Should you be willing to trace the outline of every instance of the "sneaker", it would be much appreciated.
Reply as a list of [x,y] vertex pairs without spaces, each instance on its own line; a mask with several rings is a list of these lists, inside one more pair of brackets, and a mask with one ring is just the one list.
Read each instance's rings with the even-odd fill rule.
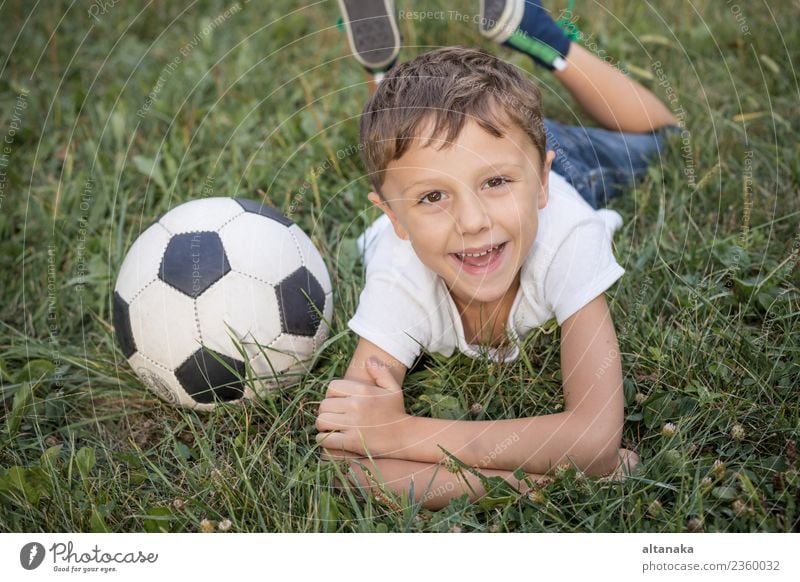
[[394,0],[338,0],[343,17],[343,21],[352,53],[356,60],[372,73],[382,73],[393,66],[400,52],[401,38],[397,24]]
[[479,28],[482,35],[500,44],[506,41],[518,28],[522,20],[525,8],[525,0],[480,0],[480,19]]
[[479,27],[481,34],[495,42],[512,48],[529,55],[539,64],[551,70],[564,70],[566,66],[566,55],[572,40],[542,6],[540,0],[480,0],[480,22]]

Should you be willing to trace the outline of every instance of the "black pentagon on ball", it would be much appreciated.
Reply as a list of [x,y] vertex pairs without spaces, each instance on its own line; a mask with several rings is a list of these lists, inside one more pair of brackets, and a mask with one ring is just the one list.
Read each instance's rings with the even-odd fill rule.
[[264,217],[272,219],[283,225],[288,227],[294,224],[293,221],[284,215],[277,209],[265,203],[259,201],[243,198],[235,197],[234,200],[247,212],[259,214]]
[[177,290],[193,298],[197,297],[231,270],[221,239],[216,232],[206,231],[175,234],[170,240],[164,254],[159,270],[159,278]]
[[175,370],[175,375],[183,388],[196,402],[204,404],[213,403],[217,401],[231,401],[241,399],[245,390],[240,377],[244,377],[246,368],[244,362],[212,351],[202,346]]
[[129,314],[129,305],[115,290],[113,298],[113,320],[116,336],[125,357],[130,358],[136,351],[136,346],[132,331]]
[[287,333],[304,336],[314,336],[319,326],[320,320],[320,315],[323,311],[325,300],[325,295],[321,286],[313,274],[304,267],[300,267],[290,275],[274,286],[280,310],[282,330]]

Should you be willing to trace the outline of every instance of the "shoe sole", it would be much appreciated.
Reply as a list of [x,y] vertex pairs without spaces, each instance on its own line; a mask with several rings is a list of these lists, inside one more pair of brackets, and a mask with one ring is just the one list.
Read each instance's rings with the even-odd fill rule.
[[480,0],[480,16],[479,29],[482,35],[500,44],[506,41],[517,29],[522,20],[525,8],[525,0]]
[[394,0],[338,0],[352,53],[358,62],[368,69],[379,71],[388,68],[399,55],[401,40],[395,17],[395,11]]

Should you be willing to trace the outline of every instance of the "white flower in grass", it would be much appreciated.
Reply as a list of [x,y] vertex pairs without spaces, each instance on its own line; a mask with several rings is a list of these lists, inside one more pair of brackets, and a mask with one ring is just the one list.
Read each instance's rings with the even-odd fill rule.
[[569,470],[570,469],[570,465],[566,463],[561,463],[555,467],[554,471],[554,475],[556,479],[560,479],[564,477]]
[[751,511],[747,504],[740,499],[735,499],[732,504],[732,508],[735,514],[738,516],[749,514]]
[[726,466],[721,460],[717,459],[714,463],[712,467],[712,472],[717,479],[721,479],[725,475],[726,471]]
[[737,423],[731,427],[730,433],[732,438],[736,441],[742,441],[746,434],[744,427],[741,424]]
[[666,422],[662,427],[661,432],[662,436],[669,438],[673,437],[679,431],[676,425],[670,422]]
[[538,504],[543,504],[545,501],[545,496],[543,492],[539,489],[535,489],[528,492],[527,495],[528,499],[533,503]]
[[652,517],[656,517],[660,515],[663,511],[663,506],[659,500],[653,500],[648,506],[647,513]]
[[228,532],[231,528],[232,524],[231,520],[227,519],[222,520],[218,525],[218,529],[223,532]]

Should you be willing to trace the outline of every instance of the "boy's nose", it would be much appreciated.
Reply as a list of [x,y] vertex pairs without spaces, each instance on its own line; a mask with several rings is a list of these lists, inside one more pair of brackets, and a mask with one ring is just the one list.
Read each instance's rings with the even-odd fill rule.
[[484,201],[479,196],[472,192],[468,192],[459,197],[456,220],[461,235],[474,234],[491,227],[491,217],[490,217]]

